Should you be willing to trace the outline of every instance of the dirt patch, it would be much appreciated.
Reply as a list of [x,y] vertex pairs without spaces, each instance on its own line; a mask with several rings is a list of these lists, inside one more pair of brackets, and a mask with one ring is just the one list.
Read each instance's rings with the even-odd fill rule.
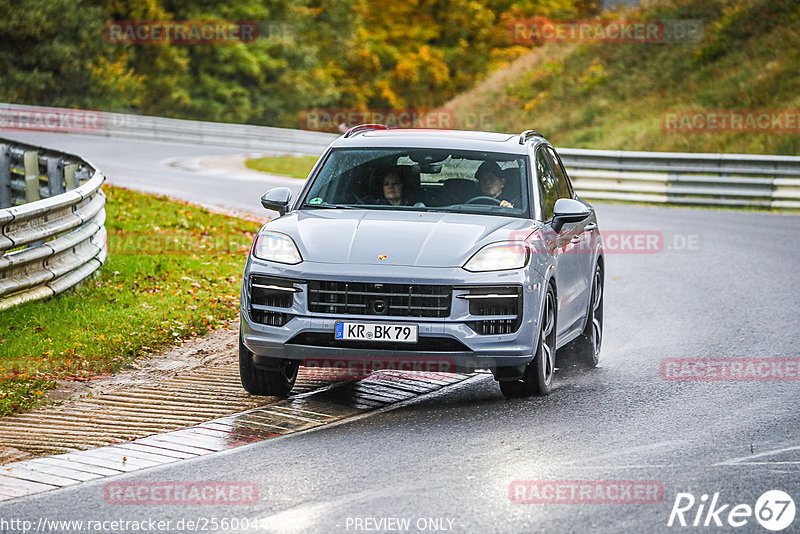
[[51,391],[47,396],[48,401],[62,402],[76,397],[111,393],[118,390],[143,385],[152,385],[181,373],[231,360],[233,356],[238,355],[238,338],[239,322],[236,321],[202,336],[187,340],[180,344],[166,349],[162,352],[137,359],[129,369],[112,376],[95,378],[87,381],[60,381],[57,389]]

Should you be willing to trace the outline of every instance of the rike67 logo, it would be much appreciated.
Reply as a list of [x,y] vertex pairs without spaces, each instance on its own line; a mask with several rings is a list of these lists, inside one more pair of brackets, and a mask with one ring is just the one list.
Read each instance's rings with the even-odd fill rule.
[[704,494],[698,499],[690,493],[677,493],[668,521],[667,526],[690,527],[741,527],[749,525],[748,531],[753,531],[753,518],[765,529],[776,532],[784,530],[793,523],[796,511],[795,504],[791,496],[782,490],[768,490],[756,500],[754,507],[747,503],[735,504],[725,503],[720,497],[720,493],[714,493],[709,501],[709,495]]

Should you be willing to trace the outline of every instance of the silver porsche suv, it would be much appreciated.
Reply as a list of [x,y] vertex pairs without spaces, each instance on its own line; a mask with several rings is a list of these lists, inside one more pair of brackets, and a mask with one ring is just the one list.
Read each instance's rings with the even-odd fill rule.
[[506,397],[549,394],[555,369],[566,365],[597,366],[602,337],[604,269],[603,247],[593,207],[577,196],[555,148],[534,130],[514,135],[488,132],[394,129],[375,124],[351,128],[324,151],[296,199],[288,188],[271,189],[261,198],[263,206],[281,214],[263,226],[254,240],[245,268],[241,297],[240,372],[243,387],[252,394],[286,396],[294,386],[300,365],[368,370],[387,369],[446,372],[490,369]]

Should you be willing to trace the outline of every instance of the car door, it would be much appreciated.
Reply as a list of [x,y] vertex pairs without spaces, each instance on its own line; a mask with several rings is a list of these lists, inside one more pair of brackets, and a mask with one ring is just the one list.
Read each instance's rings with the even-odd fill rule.
[[575,233],[574,225],[567,225],[557,233],[553,228],[552,223],[555,202],[559,197],[557,180],[544,145],[536,148],[535,159],[536,172],[540,190],[542,217],[545,227],[543,233],[544,247],[546,252],[552,256],[555,269],[554,274],[557,291],[558,320],[557,320],[558,338],[568,334],[575,328],[575,323],[584,315],[584,310],[580,309],[575,302],[574,297],[579,282],[578,261],[574,252],[575,245],[572,241]]
[[[569,234],[575,272],[575,284],[573,288],[573,298],[578,315],[578,319],[582,319],[584,314],[588,307],[591,296],[591,286],[593,271],[593,257],[592,252],[593,232],[596,227],[594,215],[582,221],[575,223],[569,223],[565,226],[563,231]],[[548,162],[553,170],[560,198],[566,198],[577,199],[574,191],[562,164],[553,147],[547,145],[546,150]],[[579,321],[580,325],[584,321]]]

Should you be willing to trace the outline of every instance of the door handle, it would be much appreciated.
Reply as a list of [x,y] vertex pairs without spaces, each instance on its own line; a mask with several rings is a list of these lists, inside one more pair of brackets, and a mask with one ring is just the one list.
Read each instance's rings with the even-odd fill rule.
[[589,223],[584,227],[584,231],[592,231],[596,229],[597,227],[596,223],[592,222],[593,223]]
[[575,244],[579,244],[581,241],[581,237],[580,235],[576,235],[572,237],[571,242],[571,243]]

